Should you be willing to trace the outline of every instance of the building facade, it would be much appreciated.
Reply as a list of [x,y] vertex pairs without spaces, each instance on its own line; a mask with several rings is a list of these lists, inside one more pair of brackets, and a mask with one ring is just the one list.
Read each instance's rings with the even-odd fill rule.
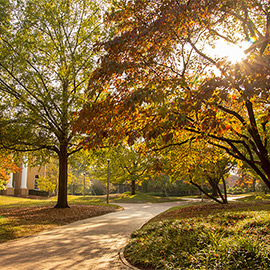
[[46,176],[46,166],[39,166],[31,168],[26,165],[28,164],[23,164],[21,168],[21,172],[17,173],[12,173],[9,180],[7,184],[7,189],[5,190],[0,190],[0,194],[5,195],[10,195],[21,196],[29,195],[29,190],[38,190],[37,181],[37,179],[41,176]]

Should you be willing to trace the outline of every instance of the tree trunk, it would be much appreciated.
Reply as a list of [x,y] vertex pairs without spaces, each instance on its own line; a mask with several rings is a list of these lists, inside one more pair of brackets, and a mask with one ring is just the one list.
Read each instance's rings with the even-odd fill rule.
[[168,196],[168,192],[166,186],[165,186],[163,190],[164,190],[164,194],[167,198]]
[[135,180],[132,180],[131,183],[131,195],[135,195],[135,188],[136,184],[135,186]]
[[217,185],[211,185],[212,189],[212,195],[213,197],[217,197],[218,195],[218,190]]
[[215,179],[217,178],[210,177],[208,174],[207,177],[208,182],[210,185],[212,189],[212,197],[218,197],[219,194],[218,189],[219,189],[218,186],[219,180]]
[[67,200],[67,190],[68,170],[68,158],[67,147],[67,143],[61,143],[60,146],[60,151],[58,155],[59,157],[59,172],[58,191],[58,200],[56,206],[55,204],[55,208],[69,208]]
[[256,178],[255,177],[251,177],[253,178],[252,181],[252,191],[255,192],[256,190]]
[[[253,139],[256,146],[258,150],[257,153],[258,158],[260,159],[261,163],[260,168],[264,171],[265,175],[259,170],[260,171],[259,176],[261,176],[262,180],[264,181],[268,188],[270,188],[270,161],[268,157],[268,151],[266,146],[266,142],[264,145],[263,143],[259,133],[255,116],[252,102],[249,100],[246,101],[246,106],[250,122],[250,127],[247,129]],[[254,162],[251,162],[253,166],[253,167],[257,167]]]
[[224,170],[222,171],[219,165],[220,164],[217,164],[221,178],[222,178],[223,187],[224,191],[224,197],[222,196],[223,201],[226,205],[228,202],[227,189],[226,182],[224,176]]

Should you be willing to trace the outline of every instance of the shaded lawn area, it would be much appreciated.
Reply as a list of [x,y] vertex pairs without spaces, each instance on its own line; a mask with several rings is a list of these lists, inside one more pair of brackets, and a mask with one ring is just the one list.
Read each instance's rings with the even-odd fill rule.
[[236,202],[223,205],[212,203],[208,204],[177,208],[167,211],[157,216],[151,220],[141,229],[134,232],[129,243],[125,249],[125,257],[131,264],[135,265],[141,269],[161,269],[165,270],[174,269],[211,269],[215,270],[222,269],[270,269],[270,201],[250,202]]
[[0,196],[0,243],[10,240],[26,236],[32,235],[38,232],[77,221],[101,215],[120,210],[122,209],[113,205],[107,205],[96,202],[96,205],[91,204],[90,200],[86,202],[77,198],[70,198],[70,208],[62,209],[53,208],[56,202],[55,198],[41,199],[20,198],[16,197]]

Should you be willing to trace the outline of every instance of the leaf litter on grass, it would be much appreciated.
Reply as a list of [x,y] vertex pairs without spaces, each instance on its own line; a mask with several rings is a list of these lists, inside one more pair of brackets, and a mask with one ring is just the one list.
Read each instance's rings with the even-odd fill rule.
[[101,215],[120,210],[119,208],[107,207],[108,206],[86,205],[70,205],[70,208],[59,209],[52,206],[38,206],[18,208],[8,208],[0,209],[0,216],[4,217],[0,220],[0,242],[4,242],[9,240],[31,235],[38,232],[56,227],[56,226],[68,224],[77,221]]

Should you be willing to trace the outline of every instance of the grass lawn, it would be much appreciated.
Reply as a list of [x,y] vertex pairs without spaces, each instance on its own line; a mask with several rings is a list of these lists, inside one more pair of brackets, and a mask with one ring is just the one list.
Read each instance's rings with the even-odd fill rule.
[[180,269],[223,269],[270,269],[270,201],[262,200],[270,198],[261,194],[262,199],[258,200],[258,194],[248,198],[242,198],[240,202],[232,202],[227,205],[221,205],[214,203],[205,204],[179,208],[175,208],[156,217],[149,222],[141,229],[134,232],[129,243],[125,249],[125,257],[132,264],[144,269],[169,269],[173,270]]
[[5,196],[0,196],[0,243],[10,240],[26,236],[28,236],[41,231],[80,220],[120,210],[121,208],[112,203],[153,203],[171,201],[181,199],[176,197],[168,198],[139,193],[135,195],[129,195],[129,192],[121,195],[110,195],[110,205],[106,205],[106,196],[68,196],[68,201],[71,208],[63,209],[56,209],[53,207],[56,203],[57,197],[36,199]]
[[269,200],[270,202],[270,194],[257,193],[253,193],[248,196],[246,196],[243,198],[238,199],[238,201],[246,202],[255,201],[262,201]]
[[138,192],[134,195],[131,195],[130,192],[126,192],[126,193],[120,195],[112,196],[110,200],[110,202],[115,203],[159,203],[166,202],[179,201],[183,200],[182,197],[165,197],[143,193]]
[[62,209],[55,209],[54,206],[56,203],[56,198],[35,199],[6,196],[0,196],[0,243],[10,240],[34,234],[38,232],[80,220],[116,211],[122,209],[115,205],[108,205],[104,203],[105,199],[97,196],[89,198],[78,196],[69,196],[68,199],[70,208]]

